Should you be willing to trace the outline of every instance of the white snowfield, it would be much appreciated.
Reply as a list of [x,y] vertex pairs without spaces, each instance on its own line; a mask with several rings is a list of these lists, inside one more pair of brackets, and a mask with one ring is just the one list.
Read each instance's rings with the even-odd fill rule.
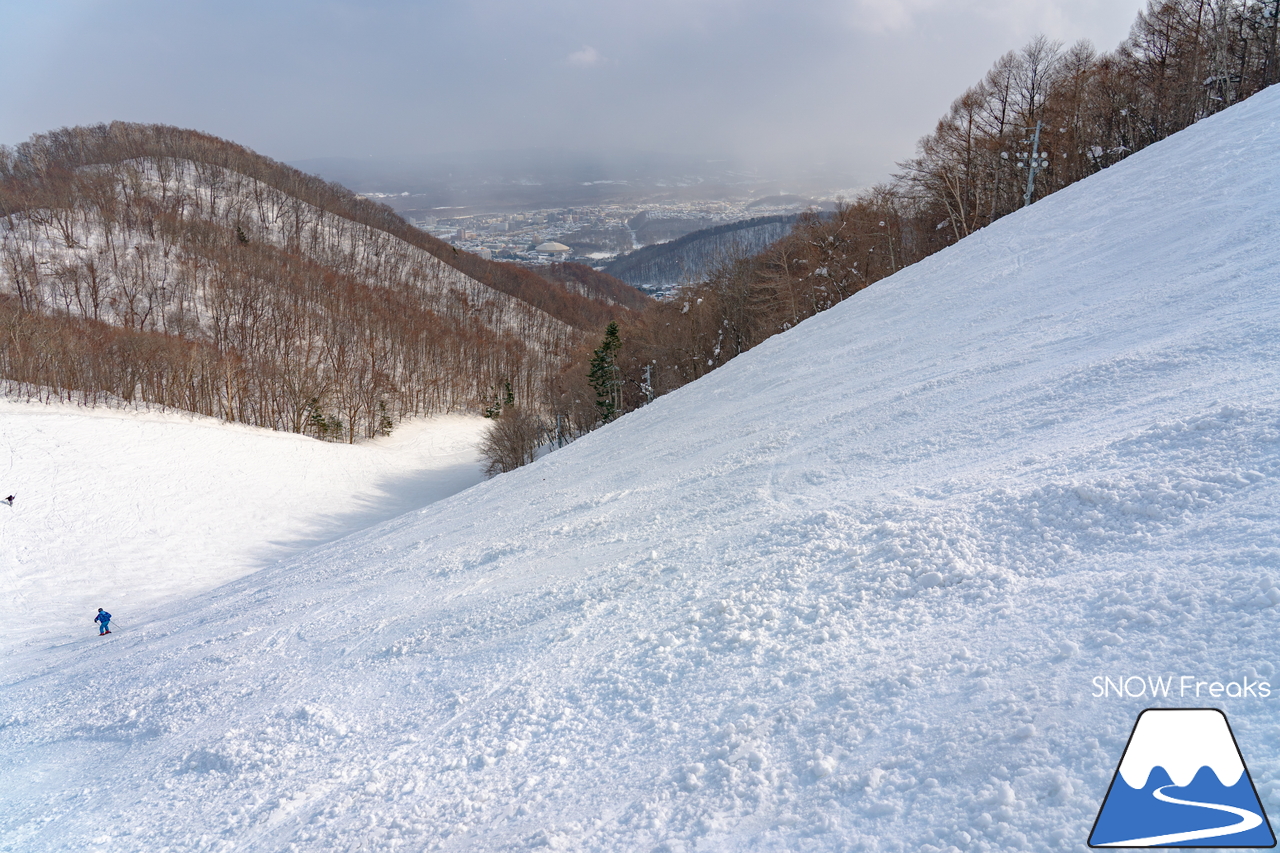
[[[167,608],[113,610],[129,630],[6,662],[0,694],[0,851],[226,851],[483,850],[702,851],[1081,851],[1138,711],[1150,705],[1224,708],[1266,808],[1280,813],[1280,719],[1276,718],[1280,572],[1280,88],[1274,88],[990,227],[750,352],[718,371],[521,470]],[[1094,698],[1097,677],[1174,677],[1168,698]],[[1181,675],[1255,691],[1178,696]]]
[[16,668],[15,657],[58,644],[82,643],[100,606],[125,625],[153,607],[202,592],[276,561],[460,491],[484,479],[476,445],[487,421],[480,417],[448,416],[404,422],[391,436],[358,445],[337,444],[185,414],[0,401],[0,497],[15,494],[14,506],[0,505],[0,600],[4,601],[0,664]]

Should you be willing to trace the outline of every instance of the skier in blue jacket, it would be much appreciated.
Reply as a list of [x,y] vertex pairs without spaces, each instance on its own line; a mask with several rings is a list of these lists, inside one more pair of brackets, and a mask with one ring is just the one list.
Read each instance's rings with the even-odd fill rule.
[[108,613],[101,608],[100,607],[94,621],[100,623],[100,636],[112,633],[109,629],[109,622],[111,618],[111,614]]

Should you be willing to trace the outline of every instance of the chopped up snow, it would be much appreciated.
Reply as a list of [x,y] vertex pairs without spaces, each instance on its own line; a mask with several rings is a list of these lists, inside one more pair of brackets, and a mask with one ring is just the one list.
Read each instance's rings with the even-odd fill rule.
[[[1273,88],[969,238],[738,358],[720,370],[522,469],[176,604],[109,608],[130,628],[100,641],[86,622],[82,641],[12,657],[0,685],[0,850],[423,850],[910,851],[1081,850],[1137,712],[1150,705],[1224,708],[1265,805],[1280,814],[1280,674],[1280,381],[1280,163],[1268,156],[1280,131],[1280,87]],[[1097,696],[1096,677],[1182,676],[1237,685],[1236,693]],[[173,471],[138,471],[122,488],[144,492]],[[93,516],[84,535],[118,541],[117,526]],[[1273,684],[1271,699],[1239,690],[1244,678]]]
[[7,604],[0,659],[18,650],[79,639],[100,605],[128,624],[127,614],[203,592],[280,559],[463,490],[484,479],[476,446],[486,421],[472,415],[405,421],[389,436],[358,445],[337,444],[185,414],[87,408],[0,400],[0,495],[15,494],[14,506],[0,505],[0,595]]

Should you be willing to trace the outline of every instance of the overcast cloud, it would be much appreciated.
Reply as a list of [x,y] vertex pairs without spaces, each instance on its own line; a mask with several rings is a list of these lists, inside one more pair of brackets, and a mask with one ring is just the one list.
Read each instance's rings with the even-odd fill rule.
[[221,0],[217,3],[145,0],[0,0],[0,45],[6,73],[0,104],[0,143],[13,144],[52,128],[116,120],[159,122],[212,132],[284,161],[334,156],[411,158],[432,152],[540,147],[578,151],[643,150],[803,166],[826,162],[851,171],[862,184],[884,179],[956,97],[1002,54],[1041,32],[1068,43],[1083,38],[1108,51],[1123,39],[1144,0],[648,0],[620,4],[603,0],[472,0],[468,2]]

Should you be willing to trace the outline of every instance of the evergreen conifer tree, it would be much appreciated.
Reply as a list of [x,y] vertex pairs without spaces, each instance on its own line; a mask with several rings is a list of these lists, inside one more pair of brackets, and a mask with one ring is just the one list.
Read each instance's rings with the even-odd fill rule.
[[378,418],[376,432],[377,435],[384,436],[390,435],[395,426],[394,421],[389,414],[385,401],[379,399],[378,404]]
[[603,423],[608,423],[621,413],[621,396],[622,382],[616,356],[621,346],[617,322],[610,322],[606,329],[605,336],[601,345],[594,351],[589,373],[589,381],[596,394],[596,405]]

